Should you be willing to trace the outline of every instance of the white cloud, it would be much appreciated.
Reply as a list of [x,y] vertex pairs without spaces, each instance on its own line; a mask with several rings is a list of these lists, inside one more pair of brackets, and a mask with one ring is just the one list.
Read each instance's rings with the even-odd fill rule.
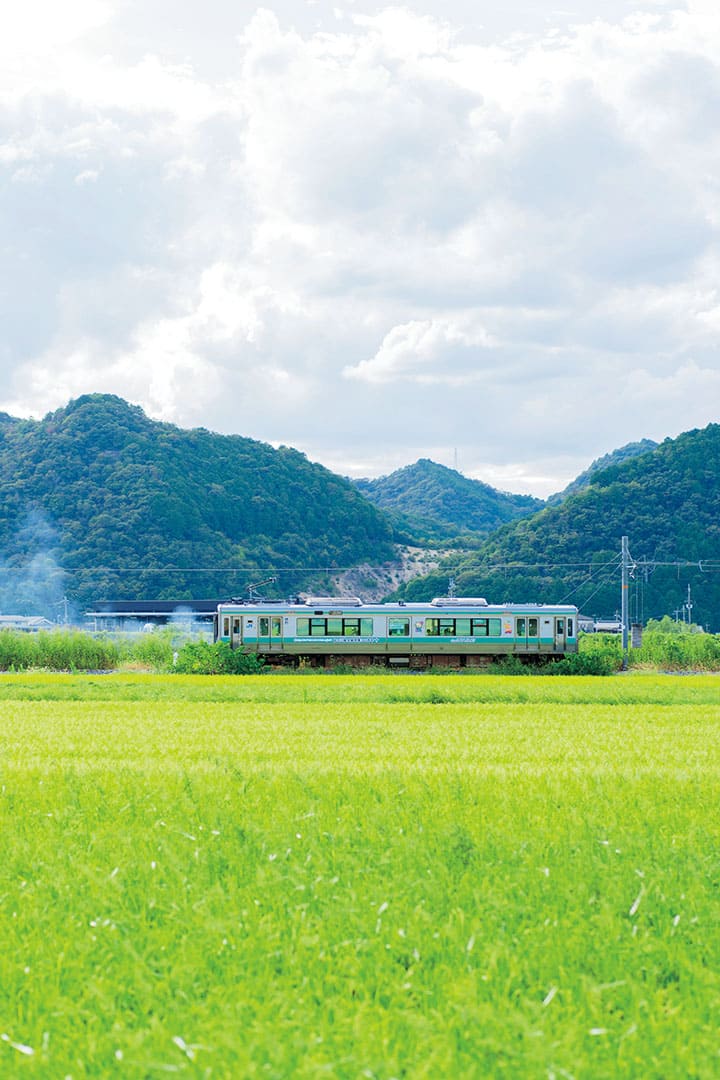
[[112,15],[112,6],[109,0],[63,0],[63,4],[53,4],[43,0],[23,0],[23,3],[9,6],[3,16],[3,32],[0,38],[0,55],[12,60],[39,56],[43,57],[68,47],[79,39],[107,23]]
[[427,384],[442,382],[456,384],[478,380],[482,375],[482,360],[478,353],[492,344],[489,336],[482,326],[463,326],[453,320],[440,318],[412,322],[393,328],[385,337],[377,353],[370,359],[344,369],[343,374],[349,378],[362,379],[372,383],[383,383],[396,380],[411,380]]
[[437,16],[416,15],[408,7],[392,6],[373,16],[357,14],[351,16],[356,26],[369,29],[376,38],[384,56],[394,57],[403,61],[410,59],[417,61],[433,57],[444,57],[452,46],[456,34],[449,23],[441,20],[439,8]]
[[16,15],[0,48],[0,197],[6,226],[1,253],[0,409],[39,413],[91,389],[123,393],[159,416],[297,445],[317,458],[372,471],[459,443],[460,462],[529,487],[561,488],[573,466],[644,434],[657,437],[711,420],[720,368],[718,291],[720,200],[720,21],[709,4],[577,0],[568,16],[511,3],[482,14],[471,0],[418,0],[411,7],[368,0],[336,13],[328,1],[299,6],[276,0],[251,9],[216,0],[212,17],[186,0],[158,10],[96,0],[75,0],[62,8],[32,0]]

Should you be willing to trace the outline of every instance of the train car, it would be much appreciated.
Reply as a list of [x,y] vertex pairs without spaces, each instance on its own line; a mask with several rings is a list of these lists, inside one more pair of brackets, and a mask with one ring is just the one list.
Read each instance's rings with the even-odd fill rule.
[[411,668],[483,666],[496,658],[516,656],[530,663],[578,652],[577,608],[569,605],[529,604],[489,604],[484,598],[439,597],[425,603],[364,603],[357,597],[310,596],[291,601],[250,600],[219,603],[215,620],[215,639],[227,642],[233,648],[262,656],[268,663],[324,666],[380,664]]

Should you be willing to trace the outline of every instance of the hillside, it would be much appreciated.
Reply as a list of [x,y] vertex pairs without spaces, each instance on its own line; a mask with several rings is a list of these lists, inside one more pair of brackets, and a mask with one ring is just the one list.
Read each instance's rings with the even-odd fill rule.
[[623,464],[627,461],[656,449],[659,444],[647,438],[639,441],[629,443],[596,459],[563,490],[550,496],[547,500],[547,505],[557,505],[570,495],[575,494],[589,486],[594,475],[598,472],[611,466]]
[[425,459],[377,479],[355,481],[359,490],[377,506],[391,514],[399,535],[410,542],[436,542],[470,534],[486,536],[500,525],[532,513],[544,505],[542,501],[529,496],[501,492],[480,481],[468,478],[454,470]]
[[[0,416],[0,610],[46,612],[66,594],[79,608],[96,598],[195,598],[244,594],[247,583],[278,571],[278,596],[320,580],[326,568],[393,559],[392,530],[386,518],[349,483],[289,447],[277,448],[244,437],[216,435],[204,429],[186,430],[148,419],[141,409],[110,395],[88,395],[36,422]],[[244,568],[231,574],[225,568]]]
[[424,599],[446,590],[449,574],[453,573],[459,595],[482,594],[493,600],[572,601],[589,614],[612,615],[620,606],[619,550],[622,535],[627,535],[634,560],[651,564],[636,571],[631,587],[631,618],[642,621],[680,610],[691,587],[692,620],[714,631],[720,630],[720,425],[713,424],[665,441],[653,451],[593,473],[588,488],[534,515],[501,528],[477,550],[461,558],[447,561],[438,571],[407,584],[397,594],[407,599]]

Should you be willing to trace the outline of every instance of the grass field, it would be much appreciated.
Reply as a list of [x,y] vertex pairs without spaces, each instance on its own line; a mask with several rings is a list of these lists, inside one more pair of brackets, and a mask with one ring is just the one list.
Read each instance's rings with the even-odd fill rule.
[[64,676],[0,675],[0,1077],[73,1077],[375,1077],[708,1078],[720,1076],[720,681],[717,677],[619,676],[610,679],[452,676],[194,678],[178,676]]

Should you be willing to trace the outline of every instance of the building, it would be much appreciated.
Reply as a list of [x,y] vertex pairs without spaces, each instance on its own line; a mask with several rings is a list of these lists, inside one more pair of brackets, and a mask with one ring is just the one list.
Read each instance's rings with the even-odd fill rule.
[[200,600],[164,601],[103,601],[84,613],[86,628],[92,631],[137,632],[161,626],[175,625],[182,629],[212,632],[213,619],[219,600]]
[[5,615],[0,615],[0,630],[4,629],[11,630],[34,633],[43,630],[50,630],[57,629],[56,624],[41,616]]

